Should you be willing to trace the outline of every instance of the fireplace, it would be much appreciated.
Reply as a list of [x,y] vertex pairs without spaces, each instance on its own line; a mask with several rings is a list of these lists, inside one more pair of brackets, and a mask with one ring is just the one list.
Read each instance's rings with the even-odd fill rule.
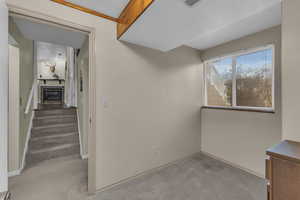
[[43,104],[63,104],[64,102],[64,87],[62,86],[41,86],[41,99]]

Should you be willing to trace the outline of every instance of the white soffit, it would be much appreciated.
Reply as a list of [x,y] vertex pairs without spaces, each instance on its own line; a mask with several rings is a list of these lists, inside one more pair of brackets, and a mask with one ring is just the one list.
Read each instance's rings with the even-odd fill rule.
[[107,15],[113,17],[118,18],[121,13],[126,6],[128,4],[129,0],[67,0],[67,1],[83,7],[88,8]]
[[204,49],[248,35],[265,29],[277,25],[281,24],[281,0],[201,0],[192,7],[187,6],[183,0],[156,0],[136,22],[131,27],[121,38],[121,40],[140,45],[164,51],[170,50],[182,45],[186,45],[200,49]]
[[50,43],[57,44],[65,46],[69,46],[77,49],[81,48],[83,44],[87,37],[87,35],[83,33],[69,30],[46,24],[38,23],[30,21],[26,19],[15,17],[13,17],[13,19],[20,31],[23,35],[26,38],[32,40],[45,42]]

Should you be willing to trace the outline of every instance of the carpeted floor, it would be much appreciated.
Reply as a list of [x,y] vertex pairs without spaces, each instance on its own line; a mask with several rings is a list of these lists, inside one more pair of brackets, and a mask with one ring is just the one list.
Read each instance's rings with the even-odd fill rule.
[[26,170],[22,175],[10,178],[9,185],[13,200],[111,200],[266,200],[266,188],[264,180],[218,161],[200,154],[192,158],[186,159],[162,169],[137,178],[106,191],[99,193],[94,196],[87,196],[87,161],[83,161],[76,157],[72,157],[61,159],[51,160],[34,167]]

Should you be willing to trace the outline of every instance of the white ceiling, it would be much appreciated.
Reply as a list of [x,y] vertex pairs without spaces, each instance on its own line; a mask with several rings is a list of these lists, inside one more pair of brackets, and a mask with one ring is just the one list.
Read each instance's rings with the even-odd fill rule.
[[97,11],[112,17],[118,18],[122,11],[126,6],[128,4],[129,0],[69,0],[67,1],[81,6],[84,7]]
[[83,33],[69,30],[58,27],[40,23],[32,22],[26,19],[15,17],[13,17],[13,19],[19,29],[25,38],[32,40],[46,42],[56,44],[73,47],[78,49],[82,47],[83,44],[87,37],[87,35]]
[[204,49],[215,46],[219,44],[233,40],[249,34],[263,30],[281,23],[281,0],[202,0],[192,7],[185,5],[184,0],[156,0],[121,38],[121,40],[140,45],[164,51],[167,51],[182,45],[186,45],[200,49]]

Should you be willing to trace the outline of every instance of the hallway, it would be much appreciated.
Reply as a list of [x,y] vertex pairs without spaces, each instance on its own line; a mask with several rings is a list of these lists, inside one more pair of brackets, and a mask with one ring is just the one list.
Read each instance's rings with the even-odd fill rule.
[[12,194],[12,200],[65,200],[69,199],[76,200],[84,200],[83,196],[86,196],[87,186],[87,160],[82,160],[77,156],[68,156],[70,157],[59,158],[46,161],[36,166],[29,168],[25,169],[21,175],[9,178],[9,187]]

